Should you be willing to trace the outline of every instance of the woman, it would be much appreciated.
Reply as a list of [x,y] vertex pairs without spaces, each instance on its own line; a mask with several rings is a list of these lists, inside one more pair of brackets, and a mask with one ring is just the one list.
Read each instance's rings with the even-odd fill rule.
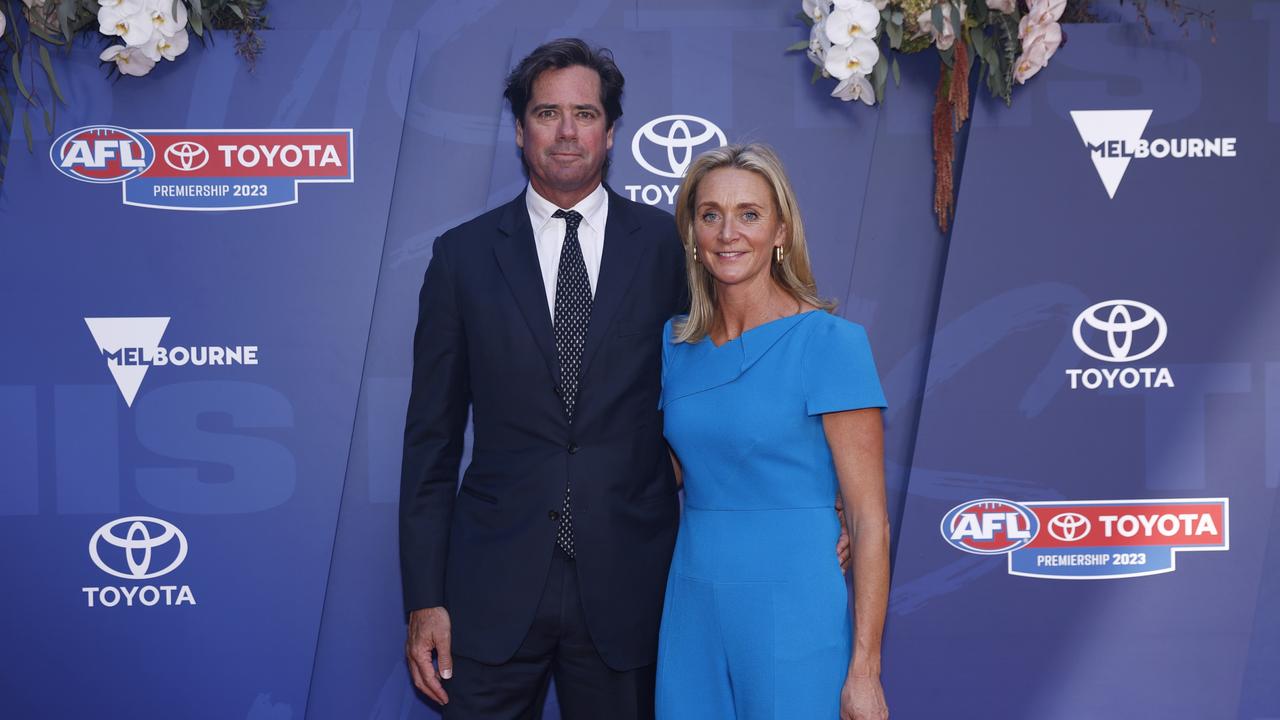
[[[659,649],[657,712],[659,720],[736,718],[881,719],[888,717],[879,677],[881,636],[888,590],[888,531],[883,480],[882,393],[863,328],[828,313],[833,306],[817,297],[794,193],[774,152],[755,144],[720,148],[701,155],[689,169],[678,199],[675,218],[685,244],[692,301],[690,314],[670,320],[665,329],[662,400],[666,434],[685,493],[685,506],[667,586]],[[851,631],[846,583],[830,545],[840,532],[840,519],[830,512],[830,497],[839,489],[852,539],[857,628]]]

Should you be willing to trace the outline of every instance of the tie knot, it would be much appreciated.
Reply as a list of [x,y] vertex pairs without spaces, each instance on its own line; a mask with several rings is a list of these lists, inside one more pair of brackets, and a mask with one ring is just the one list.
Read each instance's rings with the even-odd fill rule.
[[569,229],[576,229],[580,224],[583,218],[579,212],[572,210],[566,211],[558,208],[552,217],[564,219]]

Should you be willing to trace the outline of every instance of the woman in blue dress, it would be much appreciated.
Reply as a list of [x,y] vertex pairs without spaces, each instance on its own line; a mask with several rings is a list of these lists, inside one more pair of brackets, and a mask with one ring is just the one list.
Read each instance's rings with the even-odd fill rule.
[[[818,298],[794,194],[776,155],[764,145],[727,146],[701,155],[689,168],[677,202],[676,221],[686,246],[691,312],[668,322],[664,332],[662,402],[666,434],[685,493],[685,505],[668,581],[660,638],[656,701],[658,720],[788,720],[885,719],[888,714],[880,682],[880,646],[889,582],[888,533],[883,474],[882,394],[864,328],[831,314],[832,305]],[[831,499],[839,492],[853,545],[855,624],[850,621],[848,590],[832,545],[841,531],[841,518],[831,511]]]

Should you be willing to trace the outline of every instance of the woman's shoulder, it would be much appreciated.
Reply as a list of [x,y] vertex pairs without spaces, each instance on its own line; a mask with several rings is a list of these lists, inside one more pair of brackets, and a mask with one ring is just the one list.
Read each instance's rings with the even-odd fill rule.
[[805,343],[810,354],[815,353],[843,352],[849,349],[869,345],[866,329],[860,324],[829,311],[819,309],[811,312],[804,325],[808,326]]

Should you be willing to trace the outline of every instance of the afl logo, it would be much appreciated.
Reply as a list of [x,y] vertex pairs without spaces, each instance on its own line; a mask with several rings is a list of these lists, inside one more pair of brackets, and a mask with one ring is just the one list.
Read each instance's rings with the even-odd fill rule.
[[945,540],[954,547],[969,553],[984,555],[1004,554],[1025,546],[1035,538],[1039,529],[1039,519],[1028,507],[1015,502],[1002,499],[987,498],[963,503],[950,510],[941,521],[941,532]]
[[104,125],[82,127],[66,132],[57,139],[50,148],[50,158],[53,165],[65,175],[79,181],[99,184],[120,182],[140,175],[150,167],[155,157],[155,150],[149,141],[139,133],[121,127]]

